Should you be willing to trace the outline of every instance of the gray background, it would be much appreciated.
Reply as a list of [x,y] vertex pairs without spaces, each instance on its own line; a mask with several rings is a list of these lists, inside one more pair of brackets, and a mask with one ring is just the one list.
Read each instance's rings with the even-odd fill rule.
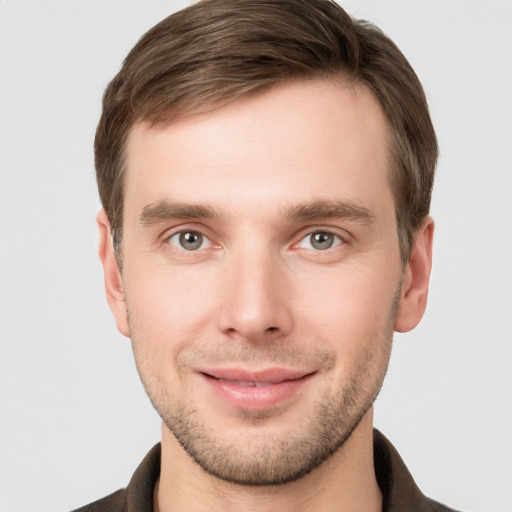
[[[145,397],[133,365],[129,341],[117,333],[104,299],[94,218],[99,205],[94,181],[92,144],[103,89],[137,39],[158,20],[190,2],[155,0],[0,0],[1,41],[0,128],[1,281],[0,510],[13,512],[66,510],[89,502],[125,485],[142,456],[159,438],[159,421]],[[479,512],[512,511],[512,104],[512,2],[507,0],[473,1],[352,0],[342,3],[350,13],[376,22],[396,41],[414,66],[426,89],[440,141],[441,156],[433,205],[437,226],[430,302],[424,321],[413,333],[397,336],[389,376],[376,406],[376,425],[395,443],[423,491],[460,509]]]

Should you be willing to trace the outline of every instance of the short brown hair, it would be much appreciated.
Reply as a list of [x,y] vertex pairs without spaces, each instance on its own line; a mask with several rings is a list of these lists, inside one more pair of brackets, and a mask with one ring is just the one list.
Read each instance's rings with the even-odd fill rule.
[[408,262],[413,235],[429,211],[438,147],[423,89],[413,69],[395,44],[376,27],[363,20],[352,20],[341,7],[331,0],[204,0],[166,18],[147,32],[127,56],[121,69],[107,87],[103,99],[103,112],[97,129],[95,143],[95,160],[99,193],[110,223],[117,251],[122,237],[125,163],[124,159],[127,137],[135,122],[144,121],[154,125],[218,108],[242,96],[263,90],[283,81],[320,78],[340,77],[368,86],[378,99],[389,124],[392,136],[390,185],[394,196],[402,262]]

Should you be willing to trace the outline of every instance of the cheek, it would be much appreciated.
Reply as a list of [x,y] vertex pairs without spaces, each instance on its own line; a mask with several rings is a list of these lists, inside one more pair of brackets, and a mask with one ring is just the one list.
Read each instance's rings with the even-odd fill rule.
[[148,272],[138,278],[126,279],[125,286],[131,334],[132,338],[136,338],[137,342],[146,345],[146,349],[155,352],[175,352],[185,345],[196,339],[199,333],[205,330],[212,317],[216,299],[215,290],[207,276],[185,271],[174,271],[165,270]]
[[130,286],[129,279],[125,290],[129,317],[130,335],[137,369],[148,395],[156,402],[157,409],[177,399],[180,386],[180,369],[176,364],[179,353],[199,339],[204,338],[204,334],[208,329],[208,319],[211,315],[212,294],[198,292],[196,283],[182,272],[171,273],[167,271],[145,274],[142,279],[133,280],[134,286]]
[[310,272],[307,277],[295,291],[297,298],[294,302],[300,307],[295,316],[298,322],[299,331],[309,330],[322,338],[324,343],[330,344],[341,360],[353,360],[360,351],[392,335],[394,320],[394,303],[399,286],[399,278],[395,276],[387,279],[378,276],[374,273],[351,269],[338,270],[321,275]]

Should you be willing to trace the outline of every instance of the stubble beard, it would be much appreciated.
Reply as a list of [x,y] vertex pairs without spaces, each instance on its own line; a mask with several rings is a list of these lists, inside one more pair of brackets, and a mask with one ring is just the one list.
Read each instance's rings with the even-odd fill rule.
[[[312,471],[343,447],[372,405],[379,394],[388,366],[400,291],[400,286],[393,301],[387,324],[360,356],[349,380],[342,383],[336,390],[328,389],[317,400],[311,411],[304,411],[304,422],[283,433],[280,437],[270,436],[265,427],[266,420],[272,418],[272,412],[254,413],[241,411],[240,415],[250,429],[250,435],[241,435],[239,439],[214,431],[204,423],[202,413],[192,403],[174,395],[151,376],[150,371],[144,371],[144,358],[138,353],[132,330],[132,342],[138,371],[149,398],[165,424],[189,456],[207,473],[224,481],[247,486],[259,486],[278,485],[298,480]],[[279,354],[274,360],[281,362],[297,360],[297,352],[268,343],[268,353]],[[317,351],[315,357],[323,359],[327,368],[334,366],[335,358],[331,353]],[[244,351],[244,358],[250,359],[250,352]]]

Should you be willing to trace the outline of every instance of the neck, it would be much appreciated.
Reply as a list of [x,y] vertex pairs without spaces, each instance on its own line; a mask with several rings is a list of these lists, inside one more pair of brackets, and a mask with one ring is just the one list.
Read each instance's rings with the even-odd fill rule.
[[260,512],[279,510],[283,512],[335,511],[340,512],[380,512],[382,508],[382,498],[375,476],[373,458],[373,433],[372,424],[373,416],[371,408],[349,438],[339,450],[317,468],[297,481],[286,484],[273,486],[247,486],[229,483],[210,475],[198,466],[181,447],[167,427],[162,426],[162,458],[160,479],[155,494],[155,511],[160,512],[183,512],[192,510],[196,512],[235,511]]

